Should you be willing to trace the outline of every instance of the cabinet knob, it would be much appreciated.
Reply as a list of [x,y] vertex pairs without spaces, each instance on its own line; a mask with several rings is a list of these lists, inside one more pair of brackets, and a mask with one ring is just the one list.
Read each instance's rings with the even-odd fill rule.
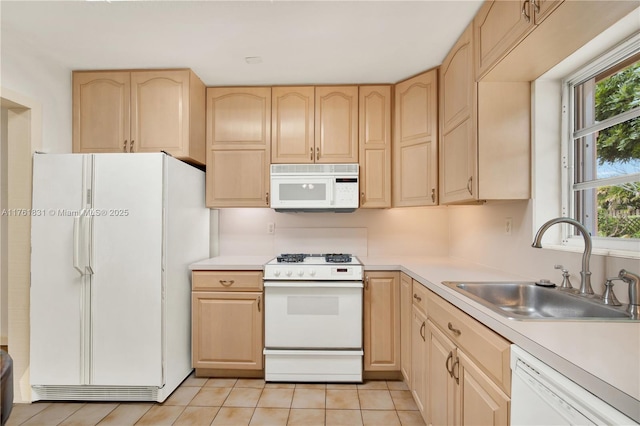
[[420,335],[423,341],[426,341],[425,331],[426,323],[424,320],[423,322],[420,329]]
[[313,161],[313,147],[310,147],[310,160]]
[[320,151],[319,147],[316,147],[316,161],[320,159]]
[[134,147],[134,142],[136,141],[132,140],[130,144],[129,152],[131,153],[135,151],[133,151]]
[[261,296],[258,296],[257,303],[257,307],[259,312],[261,312]]
[[431,198],[433,203],[435,203],[435,188],[432,188],[431,193]]
[[361,192],[361,204],[362,206],[365,202],[365,193],[363,192]]
[[467,184],[467,189],[471,196],[472,195],[473,195],[472,189],[473,177],[471,177],[473,176],[469,177]]
[[127,151],[127,142],[129,141],[125,140],[123,146],[123,152],[126,153]]
[[269,192],[266,192],[266,197],[265,195],[266,200],[266,204],[268,207],[270,203],[269,202]]
[[219,280],[220,284],[227,287],[233,285],[235,281],[233,280],[228,281],[226,280]]
[[416,294],[414,294],[413,297],[415,299],[419,302],[422,300],[421,297]]

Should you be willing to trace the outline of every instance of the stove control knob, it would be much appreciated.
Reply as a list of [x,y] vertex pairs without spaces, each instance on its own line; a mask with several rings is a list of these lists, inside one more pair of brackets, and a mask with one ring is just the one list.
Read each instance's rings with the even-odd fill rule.
[[273,272],[274,276],[279,277],[281,273],[280,270],[276,270]]
[[310,272],[309,272],[312,277],[314,277],[316,275],[316,271],[314,270],[310,270]]
[[302,277],[304,275],[304,271],[302,270],[298,270],[297,275],[298,273],[298,276]]
[[286,274],[289,278],[292,274],[292,271],[291,270],[287,270],[286,273]]

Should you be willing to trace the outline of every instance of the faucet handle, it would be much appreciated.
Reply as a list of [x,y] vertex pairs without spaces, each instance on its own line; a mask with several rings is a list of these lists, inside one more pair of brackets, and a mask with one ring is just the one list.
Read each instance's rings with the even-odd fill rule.
[[555,264],[557,265],[554,265],[554,269],[557,269],[562,270],[563,274],[564,273],[569,271],[563,267],[565,266],[559,264]]
[[554,269],[560,269],[562,272],[563,279],[561,285],[557,288],[560,290],[571,291],[575,291],[570,281],[570,275],[568,270],[564,268],[564,266],[559,264],[555,264],[557,265],[554,265]]
[[621,306],[621,303],[617,299],[614,293],[613,288],[614,284],[612,281],[621,279],[617,277],[613,277],[607,279],[605,283],[605,290],[602,296],[602,300],[605,305],[617,306]]

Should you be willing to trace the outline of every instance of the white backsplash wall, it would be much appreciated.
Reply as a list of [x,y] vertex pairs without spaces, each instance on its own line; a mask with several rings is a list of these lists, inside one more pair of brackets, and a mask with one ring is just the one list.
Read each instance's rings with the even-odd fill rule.
[[[520,201],[516,202],[492,202],[478,206],[448,206],[450,227],[449,256],[458,258],[482,265],[521,275],[528,280],[547,278],[559,285],[562,280],[561,271],[553,269],[555,264],[561,264],[570,271],[572,285],[577,288],[580,284],[580,277],[582,253],[577,253],[547,249],[536,249],[531,246],[535,232],[532,223],[532,201]],[[636,273],[640,273],[640,260],[592,255],[590,264],[592,287],[596,293],[601,294],[603,290],[603,285],[607,277],[617,276],[619,270],[624,268]],[[622,283],[617,283],[614,288],[617,298],[624,303],[628,303],[628,287]],[[505,234],[505,220],[508,216],[513,220],[511,236]]]
[[[346,234],[353,239],[348,245],[362,251],[362,239],[366,238],[366,253],[357,253],[362,256],[426,255],[433,256],[447,256],[448,247],[448,227],[447,208],[440,207],[381,209],[360,209],[352,213],[278,213],[271,209],[219,209],[219,255],[276,255],[287,245],[283,241],[283,235],[300,235],[306,232],[313,235],[314,231],[304,231],[310,228],[327,228],[322,248],[331,243],[331,235],[335,235],[335,246],[331,251],[343,251]],[[274,234],[267,233],[269,224],[275,224]],[[339,228],[347,228],[343,234],[339,233]],[[297,247],[299,240],[291,245]]]

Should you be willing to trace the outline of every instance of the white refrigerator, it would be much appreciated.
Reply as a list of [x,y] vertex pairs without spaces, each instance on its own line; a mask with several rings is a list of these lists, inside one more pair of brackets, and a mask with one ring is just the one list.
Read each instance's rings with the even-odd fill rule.
[[205,180],[204,172],[162,153],[132,154],[34,154],[31,254],[30,379],[33,400],[69,400],[164,401],[191,372],[190,263],[209,257],[209,210],[204,206]]

